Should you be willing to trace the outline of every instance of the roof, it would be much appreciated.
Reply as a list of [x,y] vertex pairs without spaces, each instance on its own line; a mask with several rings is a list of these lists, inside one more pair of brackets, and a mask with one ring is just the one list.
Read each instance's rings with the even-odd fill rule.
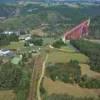
[[0,56],[6,56],[11,57],[15,56],[15,53],[7,49],[1,49],[0,52]]
[[14,64],[19,64],[19,63],[22,59],[22,57],[21,56],[17,56],[15,57],[10,61]]

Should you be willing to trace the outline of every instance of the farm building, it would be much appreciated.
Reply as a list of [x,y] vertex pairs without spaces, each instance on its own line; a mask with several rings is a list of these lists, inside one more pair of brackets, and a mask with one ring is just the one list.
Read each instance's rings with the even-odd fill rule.
[[15,55],[15,53],[14,52],[7,49],[1,49],[0,52],[0,56],[1,56],[14,57]]
[[20,35],[20,32],[18,31],[5,31],[0,34],[10,35],[15,34],[18,36]]

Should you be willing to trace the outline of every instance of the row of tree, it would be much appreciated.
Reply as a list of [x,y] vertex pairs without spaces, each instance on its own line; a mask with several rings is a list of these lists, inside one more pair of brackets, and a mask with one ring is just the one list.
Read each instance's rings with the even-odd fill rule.
[[62,46],[66,45],[62,40],[62,39],[55,41],[52,46],[56,48],[60,48]]
[[18,36],[15,34],[8,35],[6,34],[0,34],[0,46],[6,45],[10,44],[11,41],[18,41]]
[[79,83],[80,86],[84,88],[98,88],[96,89],[100,88],[100,79],[91,78],[86,76],[87,75],[85,75],[81,77],[81,81]]

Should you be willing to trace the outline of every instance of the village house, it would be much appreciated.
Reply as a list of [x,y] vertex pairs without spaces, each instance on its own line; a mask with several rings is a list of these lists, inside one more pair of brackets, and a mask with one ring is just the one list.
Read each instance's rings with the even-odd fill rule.
[[10,35],[15,34],[19,36],[20,34],[20,32],[18,31],[5,31],[0,34],[3,34]]
[[16,54],[12,51],[7,49],[1,49],[0,52],[0,56],[9,57],[14,57],[15,55]]

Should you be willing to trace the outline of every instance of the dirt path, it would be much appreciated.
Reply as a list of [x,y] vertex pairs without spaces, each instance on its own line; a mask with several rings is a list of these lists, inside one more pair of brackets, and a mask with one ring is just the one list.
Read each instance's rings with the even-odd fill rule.
[[[46,55],[45,61],[43,58],[40,54],[36,57],[33,70],[32,75],[31,82],[30,83],[30,87],[29,96],[27,100],[41,100],[40,93],[40,87],[43,76],[44,78],[45,66],[46,62],[48,58],[48,55]],[[43,62],[43,60],[44,60],[44,61]]]
[[38,82],[37,89],[37,100],[41,100],[40,89],[41,83],[44,76],[45,70],[46,65],[45,67],[45,65],[47,61],[48,57],[48,54],[47,54],[45,59],[43,63],[42,72],[40,78]]
[[32,76],[30,84],[29,96],[27,100],[37,100],[37,92],[36,94],[37,88],[37,82],[39,81],[37,81],[39,78],[40,73],[42,68],[41,68],[43,63],[42,58],[40,55],[38,55],[35,60],[34,68],[33,69]]

